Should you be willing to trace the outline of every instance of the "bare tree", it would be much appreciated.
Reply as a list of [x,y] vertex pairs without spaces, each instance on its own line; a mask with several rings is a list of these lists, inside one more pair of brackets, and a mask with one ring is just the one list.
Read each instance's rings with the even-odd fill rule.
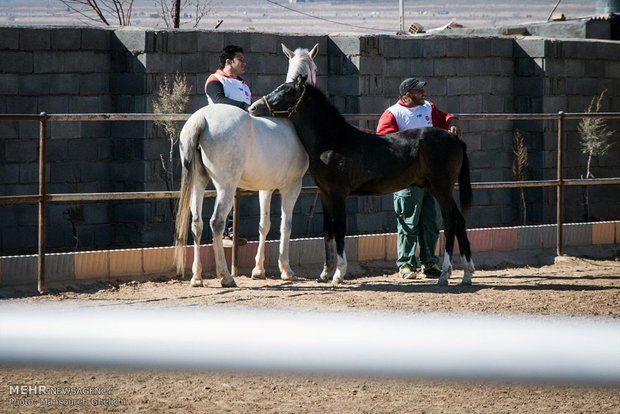
[[122,26],[127,26],[131,25],[131,16],[133,4],[133,0],[59,0],[64,4],[72,11],[89,20],[102,23],[108,26],[115,24]]
[[194,28],[198,26],[203,17],[207,16],[211,11],[211,0],[155,0],[155,4],[159,7],[161,16],[167,28],[180,28],[180,16],[182,11],[188,11]]
[[[591,163],[594,156],[603,156],[608,152],[612,145],[608,140],[615,132],[608,129],[603,118],[584,118],[579,122],[578,131],[581,137],[580,141],[582,153],[587,155],[586,174],[585,179],[595,178],[591,171]],[[593,97],[586,111],[588,113],[599,112],[601,107],[602,102],[606,89],[598,95]],[[589,210],[589,196],[588,185],[583,186],[584,210],[584,218],[587,222],[592,220]]]
[[[155,113],[170,114],[184,113],[189,102],[189,95],[192,87],[187,84],[186,76],[176,73],[172,86],[166,74],[159,86],[158,95],[153,102],[153,109]],[[167,164],[163,154],[159,154],[162,167],[162,172],[161,177],[165,183],[168,190],[172,189],[173,177],[173,154],[174,146],[177,141],[180,132],[181,126],[179,121],[162,120],[160,121],[155,121],[155,124],[162,127],[169,140],[170,144]],[[171,211],[174,211],[173,203],[171,198]]]
[[[514,157],[512,167],[512,172],[513,178],[517,181],[523,181],[527,180],[528,172],[528,149],[518,129],[516,129],[513,141],[513,153]],[[526,225],[526,201],[523,187],[519,188],[521,207],[521,224]]]

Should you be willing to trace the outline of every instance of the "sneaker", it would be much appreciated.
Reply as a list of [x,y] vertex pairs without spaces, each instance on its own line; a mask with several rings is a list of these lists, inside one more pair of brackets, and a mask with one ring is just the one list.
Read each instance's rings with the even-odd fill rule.
[[423,274],[428,278],[438,278],[440,277],[442,272],[440,267],[437,264],[433,263],[429,263],[425,265],[422,265],[421,269]]
[[399,267],[399,273],[403,279],[414,279],[417,277],[417,273],[413,270],[409,264],[405,263]]

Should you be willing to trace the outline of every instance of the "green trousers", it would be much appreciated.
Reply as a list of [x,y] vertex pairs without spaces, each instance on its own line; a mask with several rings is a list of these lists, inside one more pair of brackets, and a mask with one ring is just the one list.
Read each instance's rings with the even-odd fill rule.
[[441,223],[440,209],[436,200],[429,192],[420,187],[410,187],[394,193],[394,207],[397,218],[397,248],[398,254],[396,263],[398,267],[406,263],[413,267],[418,267],[414,251],[419,250],[420,264],[439,263],[439,259],[435,254],[435,249],[439,234]]

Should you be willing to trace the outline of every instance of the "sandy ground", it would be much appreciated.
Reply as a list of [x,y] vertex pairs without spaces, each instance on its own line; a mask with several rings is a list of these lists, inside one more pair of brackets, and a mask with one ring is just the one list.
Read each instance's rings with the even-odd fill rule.
[[[151,370],[0,366],[2,400],[0,412],[22,413],[49,412],[115,412],[218,413],[222,412],[245,413],[259,412],[276,413],[515,413],[620,413],[620,385],[526,383],[499,381],[458,381],[445,379],[332,376]],[[337,288],[304,278],[294,282],[283,282],[274,277],[259,282],[242,275],[237,278],[238,289],[223,289],[215,279],[207,279],[205,288],[190,288],[187,280],[161,278],[155,281],[111,281],[76,284],[50,289],[50,293],[40,296],[25,288],[5,288],[0,291],[1,303],[58,303],[100,307],[137,306],[157,307],[200,306],[212,308],[236,306],[248,307],[334,310],[353,309],[467,312],[502,315],[521,314],[577,316],[620,318],[620,261],[564,258],[553,264],[537,267],[503,268],[479,270],[474,274],[474,286],[465,287],[458,285],[462,273],[456,269],[449,287],[438,287],[432,279],[401,280],[388,263],[372,263],[352,270],[350,279]],[[40,396],[19,396],[10,393],[10,386],[19,384],[103,390],[101,395],[74,395],[67,398],[75,403],[84,396],[87,406],[52,406],[41,403]],[[34,405],[22,406],[26,398]]]

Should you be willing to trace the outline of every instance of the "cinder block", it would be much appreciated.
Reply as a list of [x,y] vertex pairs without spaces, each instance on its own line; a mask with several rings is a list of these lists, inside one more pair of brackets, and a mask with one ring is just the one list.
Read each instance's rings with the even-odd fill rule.
[[374,234],[370,235],[361,235],[358,239],[358,261],[381,260],[385,260],[386,245],[385,247],[386,239],[385,234]]
[[108,51],[110,48],[111,42],[110,42],[112,34],[115,31],[111,30],[102,28],[84,28],[81,30],[82,34],[82,39],[81,43],[83,49],[102,51]]
[[[447,39],[446,46],[446,56],[455,57],[466,57],[468,53],[468,39],[461,37],[452,37]],[[511,49],[512,53],[512,44],[510,41]]]
[[[0,73],[0,95],[17,95],[18,93],[19,78],[17,74],[12,74]],[[3,131],[6,126],[5,123],[3,123]]]
[[128,26],[112,31],[113,42],[115,42],[119,45],[131,52],[142,52],[146,50],[146,35],[144,30]]
[[[282,42],[276,42],[276,34],[264,33],[254,33],[250,38],[250,48],[244,48],[244,51],[248,52],[265,53],[274,53],[283,55],[280,44]],[[287,44],[289,43],[284,42],[289,49],[294,50],[299,47],[311,48],[315,45],[298,45],[295,43]]]
[[27,256],[9,256],[1,257],[1,264],[2,274],[1,279],[2,285],[31,284],[35,283],[36,285],[38,278],[38,255],[29,255]]
[[169,34],[169,38],[168,42],[172,49],[170,49],[176,53],[191,53],[195,51],[196,44],[198,43],[198,32],[192,31],[170,31]]
[[19,31],[12,27],[4,27],[0,29],[0,50],[19,50]]
[[143,274],[143,267],[142,263],[143,259],[141,249],[130,249],[126,250],[112,250],[109,255],[110,267],[110,277],[125,276],[134,276]]
[[592,244],[614,244],[616,239],[615,237],[616,227],[616,222],[605,222],[601,223],[591,223],[592,239]]
[[82,32],[81,29],[73,28],[57,28],[51,32],[51,48],[57,50],[75,50],[80,49]]
[[21,28],[19,31],[19,49],[24,51],[41,50],[49,50],[51,42],[51,29],[29,28]]
[[60,253],[58,254],[46,254],[45,267],[45,276],[46,282],[64,281],[73,280],[75,279],[74,272],[74,264],[73,253]]
[[[2,52],[0,55],[1,68],[4,73],[17,73],[21,74],[32,73],[34,67],[33,60],[34,60],[33,53],[23,52]],[[21,112],[22,113],[31,113],[33,110]]]
[[492,50],[493,38],[471,38],[468,43],[468,52],[469,56],[492,56]]
[[74,270],[76,279],[104,278],[108,278],[110,274],[110,270],[109,251],[93,251],[89,252],[78,252],[74,253]]
[[523,55],[531,57],[545,57],[545,40],[532,39],[522,38],[515,38],[514,40],[515,56]]
[[447,86],[448,90],[451,95],[466,95],[470,93],[470,81],[468,77],[452,77],[447,80]]

